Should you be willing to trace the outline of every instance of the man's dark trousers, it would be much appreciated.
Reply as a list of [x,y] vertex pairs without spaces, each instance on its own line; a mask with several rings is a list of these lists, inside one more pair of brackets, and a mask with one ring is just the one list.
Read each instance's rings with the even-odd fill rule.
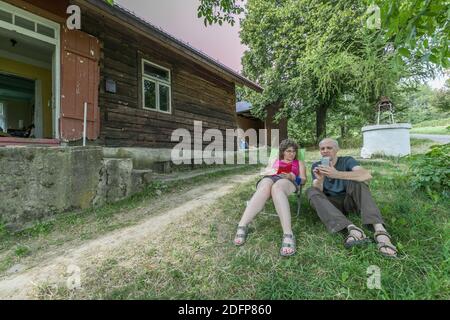
[[384,224],[381,214],[373,199],[368,186],[365,183],[347,180],[346,183],[346,193],[341,196],[327,196],[325,193],[314,187],[309,188],[306,192],[310,204],[316,211],[319,217],[329,231],[333,233],[341,231],[352,223],[345,215],[349,212],[359,212],[362,217],[362,225]]

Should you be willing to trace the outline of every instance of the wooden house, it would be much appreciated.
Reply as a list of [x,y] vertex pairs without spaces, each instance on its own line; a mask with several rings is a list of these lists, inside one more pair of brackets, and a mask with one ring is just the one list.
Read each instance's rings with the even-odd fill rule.
[[[213,128],[223,131],[237,128],[235,85],[247,86],[257,91],[262,91],[261,87],[222,64],[117,5],[112,6],[101,0],[61,0],[57,1],[35,0],[0,0],[0,125],[4,132],[0,138],[0,144],[80,144],[85,128],[89,144],[117,147],[169,148],[175,145],[171,140],[172,131],[181,127],[193,131],[194,120],[203,122],[203,130]],[[78,7],[82,29],[69,30],[67,22],[72,19]]]

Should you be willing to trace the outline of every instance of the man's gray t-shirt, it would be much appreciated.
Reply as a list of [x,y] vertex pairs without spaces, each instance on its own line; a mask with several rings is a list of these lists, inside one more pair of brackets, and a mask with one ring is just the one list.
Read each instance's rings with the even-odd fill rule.
[[[323,185],[323,192],[328,196],[338,196],[345,195],[346,192],[347,180],[337,179],[333,179],[325,177]],[[359,164],[353,157],[349,156],[342,157],[338,157],[337,161],[335,165],[335,169],[339,171],[351,171],[355,166],[359,166]],[[322,163],[319,161],[312,164],[311,172],[313,179],[317,179],[314,173],[314,169]]]

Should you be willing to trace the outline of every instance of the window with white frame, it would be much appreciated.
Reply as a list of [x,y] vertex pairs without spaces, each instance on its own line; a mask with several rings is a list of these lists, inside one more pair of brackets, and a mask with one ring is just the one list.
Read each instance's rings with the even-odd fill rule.
[[171,113],[171,77],[169,69],[159,66],[146,60],[142,60],[142,79],[143,101],[143,108],[146,109],[167,113]]
[[56,44],[59,40],[59,25],[39,16],[35,15],[16,7],[0,1],[0,27],[20,33],[49,43]]

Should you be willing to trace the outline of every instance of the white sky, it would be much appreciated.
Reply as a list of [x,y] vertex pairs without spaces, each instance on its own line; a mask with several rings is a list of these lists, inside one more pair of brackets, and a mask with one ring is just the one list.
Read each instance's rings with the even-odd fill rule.
[[445,83],[445,82],[449,77],[449,75],[448,74],[436,78],[436,79],[430,80],[426,83],[432,88],[435,89],[439,89],[444,87]]

